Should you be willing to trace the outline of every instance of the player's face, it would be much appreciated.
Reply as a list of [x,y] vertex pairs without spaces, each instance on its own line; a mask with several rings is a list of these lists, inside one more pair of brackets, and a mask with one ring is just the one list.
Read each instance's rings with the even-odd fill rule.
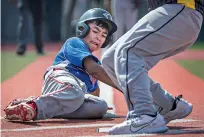
[[101,47],[105,41],[108,34],[108,30],[100,26],[100,25],[98,26],[94,23],[90,23],[89,25],[90,29],[89,33],[84,39],[84,40],[88,46],[91,52],[98,50],[100,47],[101,49]]

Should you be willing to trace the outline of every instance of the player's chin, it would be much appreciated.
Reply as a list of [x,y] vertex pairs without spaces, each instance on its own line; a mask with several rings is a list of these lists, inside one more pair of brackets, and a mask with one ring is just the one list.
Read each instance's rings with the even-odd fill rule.
[[93,49],[95,50],[91,50],[91,52],[94,52],[98,50],[99,49]]
[[93,52],[98,50],[98,46],[94,45],[92,45],[91,50]]

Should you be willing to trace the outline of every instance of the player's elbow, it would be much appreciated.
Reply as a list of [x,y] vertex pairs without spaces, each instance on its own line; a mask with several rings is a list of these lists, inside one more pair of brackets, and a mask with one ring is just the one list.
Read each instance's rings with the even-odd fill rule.
[[91,76],[98,80],[101,78],[99,77],[101,77],[99,72],[97,71],[93,71],[89,73]]
[[88,69],[88,73],[93,77],[98,80],[100,80],[104,72],[103,68],[99,65],[97,64],[98,65],[94,65]]

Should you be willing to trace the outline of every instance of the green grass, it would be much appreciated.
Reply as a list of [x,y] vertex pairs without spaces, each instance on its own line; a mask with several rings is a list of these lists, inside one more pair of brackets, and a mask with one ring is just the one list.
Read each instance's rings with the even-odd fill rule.
[[178,63],[190,72],[195,75],[201,78],[202,79],[204,79],[204,60],[179,60]]
[[195,50],[199,49],[204,50],[204,43],[199,42],[201,43],[196,43],[189,49],[197,49]]
[[[181,60],[179,61],[178,62],[178,63],[190,72],[195,75],[201,78],[202,79],[204,79],[204,60]],[[204,42],[198,42],[194,44],[190,49],[193,50],[204,50]]]
[[[0,69],[1,73],[1,82],[2,82],[8,79],[19,72],[25,67],[39,57],[35,52],[27,52],[25,56],[18,56],[13,52],[1,52],[1,65]],[[202,61],[194,61],[182,60],[177,62],[192,73],[198,76],[203,79],[204,79],[204,60]],[[196,43],[190,48],[193,49],[199,49],[204,50],[204,43]]]
[[25,67],[39,57],[35,52],[27,52],[25,56],[18,56],[13,52],[1,52],[1,82],[5,81],[6,80],[19,72]]

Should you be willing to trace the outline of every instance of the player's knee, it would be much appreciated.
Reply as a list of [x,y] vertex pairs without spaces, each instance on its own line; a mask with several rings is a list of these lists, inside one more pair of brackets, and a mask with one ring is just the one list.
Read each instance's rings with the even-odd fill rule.
[[101,112],[102,116],[107,112],[108,108],[108,106],[105,100],[102,100],[100,106],[101,104]]
[[[108,109],[108,105],[107,105],[106,101],[100,98],[89,94],[85,94],[85,105],[86,103],[85,107],[88,108],[86,111],[87,114],[89,118],[102,118],[104,116]],[[92,109],[88,109],[90,108],[92,108]]]
[[74,87],[73,88],[69,88],[64,96],[65,97],[60,97],[59,100],[60,98],[60,103],[62,104],[60,104],[65,111],[71,113],[75,111],[83,104],[84,100],[84,93],[81,89]]
[[108,109],[108,106],[105,100],[101,100],[99,104],[98,105],[96,112],[95,110],[96,114],[95,112],[95,118],[102,118],[106,113]]

